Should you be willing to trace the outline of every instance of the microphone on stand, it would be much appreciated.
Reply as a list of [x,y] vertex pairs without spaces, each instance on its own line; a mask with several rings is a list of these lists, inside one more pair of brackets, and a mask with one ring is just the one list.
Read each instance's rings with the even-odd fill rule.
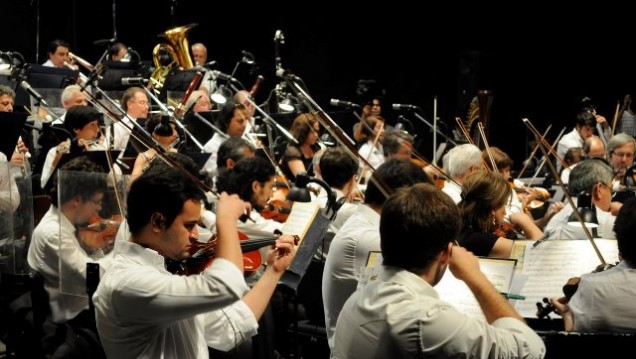
[[419,108],[418,106],[407,104],[392,104],[392,109],[395,110],[415,110]]
[[330,101],[330,105],[336,107],[341,107],[349,109],[360,109],[360,105],[357,104],[352,102],[335,99],[331,99]]
[[212,61],[210,61],[199,66],[204,67],[206,67],[207,68],[212,66],[216,64],[216,61],[214,60]]
[[23,81],[20,82],[20,86],[31,96],[36,99],[36,101],[40,103],[43,107],[48,107],[48,103],[45,101],[44,97],[40,94],[34,89],[32,88],[30,84],[23,80]]
[[241,61],[249,65],[253,65],[254,63],[254,55],[249,52],[243,49],[241,53],[243,57],[242,57]]
[[111,45],[115,43],[116,41],[115,37],[110,39],[100,39],[93,42],[95,46]]
[[286,70],[281,67],[276,70],[276,76],[280,78],[286,79],[290,79],[296,81],[301,81],[303,80],[299,77],[293,74],[290,70]]
[[235,82],[239,82],[235,78],[230,75],[217,70],[212,70],[212,75],[214,78],[218,78],[226,81]]
[[144,85],[148,83],[148,79],[141,77],[125,77],[121,79],[121,84],[124,85]]

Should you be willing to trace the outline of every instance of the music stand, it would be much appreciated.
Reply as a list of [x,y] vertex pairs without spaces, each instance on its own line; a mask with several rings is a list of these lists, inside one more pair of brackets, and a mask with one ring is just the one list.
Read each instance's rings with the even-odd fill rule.
[[140,63],[136,61],[132,62],[112,61],[104,61],[103,64],[105,69],[99,82],[99,87],[105,91],[123,91],[130,87],[137,86],[140,85],[122,85],[122,78],[127,77],[132,77],[141,76],[141,72]]
[[0,112],[0,151],[6,155],[8,161],[11,159],[21,131],[26,121],[28,115],[27,113],[11,112]]
[[183,154],[193,159],[195,163],[196,163],[199,170],[202,170],[205,164],[208,160],[212,154],[203,152],[188,151]]
[[[48,192],[48,190],[52,184],[52,180],[58,170],[65,164],[76,158],[83,157],[87,157],[91,161],[100,166],[104,171],[104,173],[110,173],[110,168],[106,154],[106,151],[80,151],[82,152],[68,153],[63,155],[60,159],[57,165],[53,171],[46,184],[43,188]],[[121,151],[110,151],[112,161],[115,161],[118,157]]]
[[[211,139],[215,132],[208,124],[203,122],[200,118],[196,117],[193,113],[187,113],[183,119],[183,123],[187,130],[194,135],[197,140],[198,141],[203,144],[207,143]],[[197,112],[203,119],[212,124],[216,124],[215,123],[214,117],[218,111],[207,111],[203,112]]]
[[172,71],[167,75],[162,88],[159,98],[162,101],[166,101],[168,91],[174,91],[185,92],[188,88],[193,79],[197,72],[202,70],[199,68],[192,68],[194,69],[182,70],[176,70]]

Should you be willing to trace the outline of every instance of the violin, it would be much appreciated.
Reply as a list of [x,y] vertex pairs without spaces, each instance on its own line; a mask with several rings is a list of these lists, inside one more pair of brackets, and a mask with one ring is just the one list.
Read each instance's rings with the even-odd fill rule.
[[108,219],[100,217],[98,214],[94,216],[90,217],[86,225],[79,228],[79,235],[83,243],[92,249],[104,249],[112,245],[114,242],[119,226],[123,220],[123,215],[115,215]]
[[263,210],[259,211],[261,216],[266,219],[271,219],[283,223],[286,221],[288,217],[291,212],[291,208],[288,206],[286,202],[279,200],[271,200],[266,205]]
[[[211,265],[216,255],[216,247],[218,243],[216,233],[209,241],[204,243],[196,240],[191,240],[190,255],[186,258],[182,260],[175,260],[166,258],[166,269],[173,274],[184,275],[193,275],[200,274]],[[243,266],[245,275],[248,276],[254,273],[262,264],[261,254],[258,250],[263,247],[273,245],[278,237],[258,238],[250,238],[242,232],[238,232],[241,249],[243,253]],[[298,243],[299,237],[295,235],[295,242]]]
[[498,224],[492,232],[500,237],[501,237],[509,239],[518,239],[518,232],[513,225],[512,225],[508,223],[501,223],[503,224]]

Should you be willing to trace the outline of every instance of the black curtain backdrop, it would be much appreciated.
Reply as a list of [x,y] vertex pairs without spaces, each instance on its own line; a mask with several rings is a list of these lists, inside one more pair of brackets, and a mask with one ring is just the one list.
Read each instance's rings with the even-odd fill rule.
[[[390,103],[414,104],[422,108],[424,117],[432,123],[433,99],[437,95],[439,121],[453,129],[456,116],[466,117],[467,101],[478,88],[493,91],[490,144],[501,148],[512,156],[518,169],[529,150],[526,146],[527,132],[520,119],[529,117],[542,132],[548,124],[553,123],[552,138],[566,125],[570,130],[580,97],[590,96],[611,123],[617,102],[628,92],[634,91],[633,30],[619,9],[575,8],[559,14],[548,6],[514,4],[515,8],[488,8],[447,3],[442,10],[427,4],[407,5],[391,2],[379,7],[363,6],[354,11],[343,11],[337,2],[312,2],[302,5],[310,11],[300,12],[296,3],[203,2],[193,0],[115,1],[117,38],[140,53],[143,60],[150,60],[153,47],[162,40],[157,35],[175,26],[198,23],[187,35],[189,43],[204,42],[208,48],[208,61],[217,60],[216,69],[230,74],[245,49],[253,54],[260,70],[252,74],[244,64],[235,75],[249,89],[259,73],[266,79],[256,98],[260,103],[280,80],[274,74],[274,34],[278,28],[284,32],[286,43],[281,48],[282,66],[304,79],[312,95],[326,111],[335,111],[329,104],[330,98],[354,101],[357,79],[376,79],[386,91],[382,112],[391,124],[399,114],[391,109]],[[3,0],[4,37],[0,42],[0,51],[20,51],[30,63],[46,61],[46,44],[59,37],[71,43],[71,51],[92,63],[98,60],[105,48],[92,44],[95,40],[113,37],[113,0],[57,0]],[[432,151],[432,133],[411,116],[416,128],[422,153],[430,158]],[[37,43],[39,12],[39,48]],[[495,18],[494,13],[507,15]]]

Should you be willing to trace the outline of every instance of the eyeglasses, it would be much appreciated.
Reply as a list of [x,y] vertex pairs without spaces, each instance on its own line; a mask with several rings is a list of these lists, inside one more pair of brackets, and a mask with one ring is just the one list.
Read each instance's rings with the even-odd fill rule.
[[633,153],[625,152],[612,152],[612,155],[616,156],[620,158],[624,158],[622,157],[629,158],[633,158],[634,156],[634,154]]
[[97,206],[102,207],[103,205],[103,201],[102,199],[98,200],[89,199],[88,201],[92,203]]
[[139,101],[130,101],[136,103],[137,103],[143,106],[145,105],[149,105],[149,102],[145,100],[141,100]]
[[599,182],[598,184],[602,187],[604,187],[610,191],[610,193],[612,193],[613,195],[614,192],[612,184],[609,184],[609,185],[605,183]]

